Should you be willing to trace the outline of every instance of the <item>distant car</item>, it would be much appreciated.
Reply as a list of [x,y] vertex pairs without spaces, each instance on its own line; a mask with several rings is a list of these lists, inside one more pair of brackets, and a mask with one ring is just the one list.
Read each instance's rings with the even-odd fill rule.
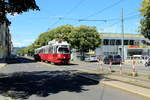
[[15,54],[11,54],[10,57],[12,59],[16,59],[18,56]]
[[145,67],[146,67],[150,66],[150,57],[146,59],[145,63]]
[[93,62],[97,62],[98,60],[97,56],[95,55],[91,55],[89,56],[85,56],[85,61]]
[[120,55],[107,55],[106,57],[105,55],[103,62],[104,60],[104,64],[109,64],[111,60],[112,64],[119,64],[123,61],[122,60]]

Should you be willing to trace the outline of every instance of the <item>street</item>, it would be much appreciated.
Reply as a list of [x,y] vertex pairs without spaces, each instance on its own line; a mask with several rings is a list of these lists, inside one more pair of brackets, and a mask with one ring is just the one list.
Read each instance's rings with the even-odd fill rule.
[[[122,91],[118,89],[102,85],[98,82],[81,77],[80,75],[85,73],[79,72],[77,70],[82,68],[88,69],[92,67],[96,66],[96,63],[87,63],[86,65],[82,64],[73,64],[73,63],[69,65],[51,65],[51,64],[35,62],[32,60],[24,58],[18,58],[8,62],[9,64],[6,66],[1,68],[0,71],[1,75],[0,76],[0,94],[1,94],[0,98],[3,97],[9,97],[16,100],[21,100],[25,99],[30,100],[146,100],[146,99],[140,96],[126,92]],[[98,78],[102,79],[101,74]],[[95,69],[90,69],[93,70]]]

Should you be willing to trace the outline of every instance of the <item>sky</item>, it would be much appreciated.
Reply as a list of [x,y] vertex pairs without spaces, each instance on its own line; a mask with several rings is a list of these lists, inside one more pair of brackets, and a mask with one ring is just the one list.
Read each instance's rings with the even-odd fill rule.
[[[138,31],[139,23],[141,18],[139,10],[140,9],[142,0],[36,0],[36,2],[40,9],[40,11],[34,11],[30,10],[29,12],[25,12],[19,15],[16,14],[15,16],[8,15],[8,18],[11,22],[10,30],[14,47],[22,47],[30,45],[37,39],[40,34],[49,30],[57,27],[63,25],[70,24],[76,27],[82,25],[95,26],[99,32],[108,33],[121,33],[121,22],[122,10],[123,8],[124,26],[124,33],[135,34],[140,34]],[[87,21],[79,21],[79,19],[89,20]],[[96,20],[98,21],[93,21]]]

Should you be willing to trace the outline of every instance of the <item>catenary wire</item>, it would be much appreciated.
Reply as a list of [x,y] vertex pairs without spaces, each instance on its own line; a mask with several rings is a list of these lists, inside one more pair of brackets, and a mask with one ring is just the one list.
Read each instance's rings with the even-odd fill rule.
[[[86,1],[84,0],[80,0],[75,6],[64,15],[64,17],[69,14],[76,8],[81,5],[83,1]],[[57,20],[57,21],[53,23],[50,27],[52,27],[58,23],[59,23],[60,19]],[[63,18],[63,17],[62,16],[62,18]]]

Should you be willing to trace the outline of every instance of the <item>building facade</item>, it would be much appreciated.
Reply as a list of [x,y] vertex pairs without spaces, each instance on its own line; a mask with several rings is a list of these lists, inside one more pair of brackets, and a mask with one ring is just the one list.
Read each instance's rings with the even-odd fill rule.
[[125,35],[121,34],[107,33],[102,33],[100,34],[102,38],[102,45],[98,48],[96,50],[96,55],[103,55],[114,54],[118,54],[125,57],[123,58],[126,59],[127,59],[127,57],[135,55],[139,55],[148,56],[150,55],[150,46],[147,45],[143,42],[146,41],[150,41],[147,39],[143,37],[145,36],[138,34],[123,34]]
[[0,23],[0,60],[3,59],[7,58],[10,54],[12,45],[10,31],[9,33],[9,28],[7,24],[5,23],[1,24],[3,23]]

